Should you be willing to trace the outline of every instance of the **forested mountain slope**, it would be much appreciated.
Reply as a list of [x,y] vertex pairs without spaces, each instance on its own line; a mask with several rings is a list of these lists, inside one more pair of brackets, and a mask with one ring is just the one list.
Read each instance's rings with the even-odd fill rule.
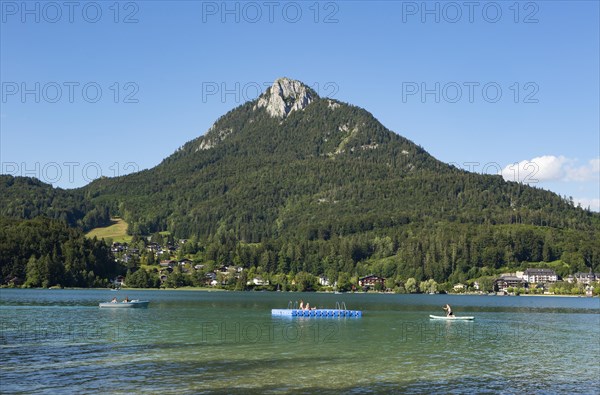
[[62,191],[27,180],[2,177],[2,216],[29,218],[39,215],[62,219],[72,225],[84,227],[105,221],[108,215],[120,215],[130,224],[129,233],[140,236],[168,230],[175,238],[194,238],[198,243],[204,260],[225,264],[234,263],[266,273],[296,273],[301,271],[332,276],[374,273],[389,277],[463,281],[507,267],[516,268],[531,262],[563,261],[562,272],[590,269],[600,271],[600,215],[574,206],[569,201],[551,192],[491,176],[466,172],[436,160],[419,146],[385,128],[367,110],[319,96],[299,81],[281,78],[258,99],[239,106],[217,120],[206,134],[189,142],[152,169],[116,178],[102,178],[76,191]]

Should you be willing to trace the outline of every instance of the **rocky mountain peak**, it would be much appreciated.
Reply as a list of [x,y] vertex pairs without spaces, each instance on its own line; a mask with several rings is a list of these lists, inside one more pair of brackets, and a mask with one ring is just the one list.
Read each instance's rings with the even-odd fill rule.
[[259,99],[257,105],[258,108],[266,108],[267,112],[273,117],[282,119],[287,117],[290,113],[296,110],[302,110],[308,106],[317,96],[315,92],[299,81],[286,78],[279,78],[273,84]]

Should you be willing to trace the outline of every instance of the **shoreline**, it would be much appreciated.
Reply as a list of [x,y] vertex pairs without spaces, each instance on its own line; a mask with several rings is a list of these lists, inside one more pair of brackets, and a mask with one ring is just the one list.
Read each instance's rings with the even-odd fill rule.
[[[600,295],[589,296],[583,295],[567,295],[545,294],[530,294],[508,295],[501,295],[494,293],[448,293],[444,294],[410,293],[399,294],[391,292],[347,292],[337,293],[330,291],[313,291],[309,292],[287,291],[271,291],[261,290],[257,291],[253,290],[240,291],[230,290],[220,288],[202,287],[181,287],[177,288],[124,288],[116,289],[116,291],[132,292],[139,291],[162,291],[209,292],[250,292],[285,293],[312,294],[334,294],[345,295],[349,294],[392,295],[423,295],[468,296],[485,296],[508,297],[517,297],[521,296],[528,297],[553,297],[576,298],[591,298],[600,297]],[[115,291],[115,288],[91,288],[69,287],[60,288],[56,287],[40,288],[0,287],[0,290],[8,289],[31,290],[86,290],[109,291]]]

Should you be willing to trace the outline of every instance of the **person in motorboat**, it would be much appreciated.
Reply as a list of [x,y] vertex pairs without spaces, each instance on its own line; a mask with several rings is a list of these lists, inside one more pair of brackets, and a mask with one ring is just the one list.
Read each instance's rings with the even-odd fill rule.
[[310,310],[310,305],[308,301],[305,306],[304,310]]
[[447,304],[442,308],[446,311],[446,315],[447,317],[454,316],[453,312],[452,311],[451,306],[448,304]]
[[111,299],[111,303],[117,303],[118,302],[116,297],[113,297],[112,301]]
[[303,300],[300,300],[299,307],[300,310],[303,310],[304,308],[304,304]]
[[123,303],[129,303],[130,301],[128,297],[126,295],[126,297],[123,301]]

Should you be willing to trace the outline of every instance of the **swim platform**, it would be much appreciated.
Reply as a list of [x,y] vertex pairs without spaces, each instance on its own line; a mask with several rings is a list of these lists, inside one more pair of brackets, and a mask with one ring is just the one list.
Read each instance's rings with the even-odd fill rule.
[[358,310],[334,309],[320,309],[308,310],[288,308],[289,309],[272,309],[272,315],[275,316],[305,317],[362,317],[362,311]]

